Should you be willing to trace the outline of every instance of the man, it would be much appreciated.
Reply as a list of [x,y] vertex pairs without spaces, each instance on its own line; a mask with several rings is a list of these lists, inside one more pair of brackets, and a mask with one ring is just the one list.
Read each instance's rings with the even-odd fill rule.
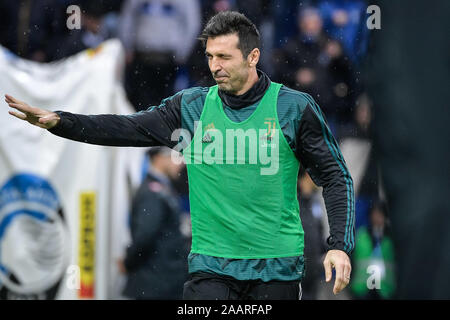
[[[88,116],[63,112],[52,112],[32,107],[10,96],[6,96],[7,103],[21,112],[9,111],[12,115],[46,129],[57,135],[78,141],[113,146],[147,146],[164,145],[183,151],[188,169],[192,227],[192,245],[188,260],[191,279],[184,284],[184,299],[298,299],[301,294],[300,282],[303,276],[303,234],[296,195],[299,164],[303,165],[317,185],[323,186],[330,225],[329,250],[324,261],[326,281],[331,281],[333,267],[337,273],[333,291],[336,295],[349,284],[351,269],[349,256],[354,246],[354,208],[353,183],[340,152],[319,108],[310,96],[273,82],[262,72],[256,69],[260,55],[258,30],[245,16],[236,12],[220,12],[209,20],[201,36],[205,45],[209,68],[218,86],[184,90],[162,101],[161,105],[129,116],[113,115]],[[177,135],[171,136],[176,129],[181,129]]]
[[180,228],[181,213],[178,205],[178,201],[170,180],[176,178],[182,167],[171,159],[171,149],[164,147],[155,147],[150,149],[148,153],[151,161],[151,166],[147,175],[136,193],[133,202],[130,219],[131,244],[127,247],[125,259],[119,262],[119,270],[127,275],[127,280],[124,290],[124,296],[135,299],[182,299],[182,287],[186,277],[187,267],[186,263],[187,249],[187,241],[182,234]]

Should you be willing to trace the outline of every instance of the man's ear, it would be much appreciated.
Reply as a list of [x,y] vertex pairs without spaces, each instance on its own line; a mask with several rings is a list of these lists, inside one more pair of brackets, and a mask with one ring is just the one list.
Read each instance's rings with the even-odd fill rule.
[[258,48],[254,48],[249,54],[247,58],[247,61],[250,67],[256,67],[256,66],[259,61],[260,55],[260,51]]

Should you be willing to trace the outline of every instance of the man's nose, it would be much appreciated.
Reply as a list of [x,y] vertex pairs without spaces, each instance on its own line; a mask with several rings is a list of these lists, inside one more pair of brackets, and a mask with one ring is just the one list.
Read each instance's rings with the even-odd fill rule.
[[210,69],[212,73],[215,73],[221,70],[222,68],[222,67],[219,61],[217,60],[219,59],[212,58],[210,61]]

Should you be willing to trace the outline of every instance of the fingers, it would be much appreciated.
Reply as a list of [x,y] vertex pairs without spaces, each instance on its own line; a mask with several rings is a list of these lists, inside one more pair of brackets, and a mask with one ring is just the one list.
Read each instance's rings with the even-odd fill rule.
[[9,95],[5,94],[5,100],[8,104],[9,106],[17,109],[21,111],[27,112],[31,111],[32,108],[26,104],[26,103],[15,98]]
[[29,106],[24,102],[17,99],[7,94],[5,94],[5,100],[8,104],[10,107],[15,108],[21,111],[26,112],[30,112],[33,108]]
[[336,266],[336,276],[333,292],[335,295],[341,291],[348,283],[349,282],[346,283],[347,280],[344,277],[344,265],[340,263]]
[[19,103],[20,101],[11,96],[7,94],[5,94],[6,102]]
[[332,266],[330,260],[326,258],[324,261],[324,266],[325,272],[326,282],[329,282],[331,280],[332,276]]
[[9,114],[14,116],[22,120],[26,120],[27,116],[21,113],[13,111],[8,111]]
[[5,95],[5,100],[10,107],[15,109],[21,112],[9,110],[9,114],[19,119],[27,121],[32,124],[37,126],[41,128],[48,129],[53,127],[57,124],[60,119],[56,113],[41,109],[29,106],[29,105],[9,95]]
[[351,275],[351,267],[350,263],[345,263],[344,268],[344,278],[348,280],[349,281],[350,281]]
[[[8,95],[5,95],[5,101],[8,103],[9,107],[16,109],[25,114],[25,119],[21,116],[17,117],[23,120],[29,120],[28,117],[30,116],[34,117],[39,118],[42,113],[43,110],[36,108],[30,106],[24,102],[23,102]],[[14,113],[9,113],[16,116],[19,114],[16,112]]]
[[33,122],[29,121],[27,116],[21,113],[13,111],[8,111],[9,114],[13,116],[18,118],[19,119],[27,121],[32,124],[44,129],[47,129],[47,126],[38,122]]
[[25,112],[32,113],[36,113],[34,109],[34,108],[31,107],[24,103],[8,102],[9,107],[14,108],[22,112],[27,113]]
[[344,260],[345,261],[340,261],[336,266],[336,277],[335,284],[333,290],[333,292],[335,295],[344,289],[349,283],[350,282],[351,266],[349,262]]
[[13,102],[8,102],[9,107],[17,109],[21,108],[20,107],[20,105]]

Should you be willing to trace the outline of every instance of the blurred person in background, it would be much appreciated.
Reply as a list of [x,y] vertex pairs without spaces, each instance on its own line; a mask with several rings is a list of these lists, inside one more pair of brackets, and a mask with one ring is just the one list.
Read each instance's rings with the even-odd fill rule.
[[186,261],[188,248],[186,239],[181,232],[181,213],[176,195],[170,180],[177,178],[183,165],[175,163],[171,158],[172,150],[166,147],[155,147],[150,149],[148,153],[151,161],[149,172],[137,191],[133,200],[130,218],[131,243],[126,250],[126,255],[123,261],[119,261],[119,270],[126,275],[127,279],[124,291],[126,297],[134,299],[182,299],[182,287],[187,278],[187,265]]
[[295,36],[298,22],[298,12],[301,8],[308,7],[312,5],[313,0],[297,1],[286,1],[273,0],[271,3],[271,10],[273,18],[274,28],[274,40],[273,44],[274,48],[280,48],[287,44],[288,39]]
[[356,71],[353,65],[344,55],[342,44],[338,41],[330,40],[326,45],[324,50],[320,58],[322,63],[326,69],[327,78],[326,83],[328,90],[329,96],[325,95],[324,99],[330,99],[323,102],[324,106],[324,112],[329,115],[330,119],[329,123],[339,140],[342,136],[342,132],[347,127],[353,123],[353,119],[355,98],[360,89],[356,77]]
[[366,11],[368,4],[363,0],[318,0],[317,6],[324,21],[324,28],[331,38],[342,43],[344,50],[344,56],[348,58],[353,64],[358,65],[367,52],[368,46],[369,31],[366,25]]
[[[286,44],[273,54],[277,72],[275,76],[292,88],[299,87],[311,87],[313,83],[324,84],[324,76],[321,74],[326,71],[320,67],[319,58],[328,40],[323,30],[321,17],[316,9],[312,7],[299,10],[297,18],[297,27],[298,33],[288,39]],[[316,98],[317,94],[311,93]]]
[[311,94],[320,104],[327,117],[328,124],[333,132],[338,138],[342,127],[346,127],[351,120],[351,108],[353,104],[353,97],[355,82],[351,64],[345,59],[341,44],[337,41],[330,39],[324,31],[322,18],[319,11],[313,7],[301,7],[298,13],[298,34],[288,40],[286,45],[274,51],[275,78],[291,87]]
[[364,140],[370,140],[372,135],[371,128],[372,121],[373,115],[373,103],[366,92],[362,92],[357,98],[355,102],[355,106],[356,107],[352,108],[353,112],[353,120],[342,133],[342,138],[351,137],[358,138]]
[[326,252],[326,246],[324,232],[322,222],[323,216],[327,213],[323,211],[321,196],[318,189],[305,170],[301,170],[300,177],[298,181],[298,198],[300,205],[300,214],[305,236],[304,258],[305,260],[305,275],[302,284],[302,300],[314,300],[318,299],[318,285],[322,278],[322,257]]
[[395,259],[394,248],[388,226],[387,213],[385,204],[381,202],[376,202],[370,210],[369,221],[368,226],[363,226],[358,229],[356,233],[356,241],[355,250],[352,257],[353,267],[353,278],[350,287],[353,297],[357,299],[393,299],[395,292]]
[[372,205],[373,199],[384,199],[384,192],[381,181],[379,163],[376,152],[373,146],[372,128],[373,108],[373,103],[366,93],[362,93],[356,101],[354,111],[354,121],[349,125],[343,131],[340,143],[341,150],[354,180],[356,215],[356,221],[355,228],[357,229],[361,226],[367,227],[369,223],[369,211]]
[[249,18],[256,25],[259,30],[263,23],[267,18],[267,16],[271,14],[270,12],[272,3],[274,0],[237,0],[236,4],[238,11],[241,12]]
[[86,49],[98,47],[100,44],[113,36],[105,25],[104,22],[104,15],[106,14],[106,10],[99,1],[84,2],[81,8],[81,29],[70,30],[68,34],[61,39],[54,56],[55,59],[61,59],[75,54]]
[[126,0],[123,4],[121,15],[121,21],[119,29],[119,36],[125,46],[127,57],[127,65],[125,87],[130,101],[137,111],[146,109],[151,105],[157,104],[164,98],[173,94],[178,67],[185,64],[194,46],[201,24],[201,16],[199,0]]
[[58,0],[20,0],[12,1],[2,0],[0,3],[0,12],[2,16],[0,20],[0,44],[19,56],[23,58],[39,62],[48,62],[53,60],[55,51],[66,27],[66,22],[65,9]]

